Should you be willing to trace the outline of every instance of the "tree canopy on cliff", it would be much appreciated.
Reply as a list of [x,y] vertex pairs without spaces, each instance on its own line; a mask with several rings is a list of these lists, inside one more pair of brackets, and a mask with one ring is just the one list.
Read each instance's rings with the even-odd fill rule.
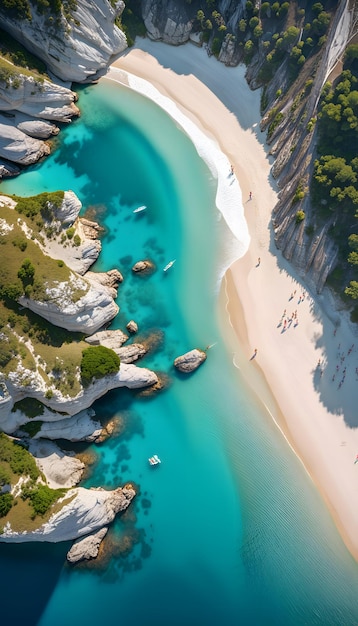
[[116,373],[119,371],[120,364],[120,360],[117,354],[112,350],[103,346],[94,346],[83,350],[81,364],[81,378],[84,386],[88,386],[93,378],[99,379],[109,374]]
[[[328,83],[323,91],[318,119],[318,138],[317,151],[321,156],[315,161],[311,189],[312,201],[322,214],[333,220],[333,225],[339,224],[339,228],[332,227],[332,235],[339,247],[339,264],[334,272],[337,279],[335,282],[344,296],[354,301],[358,299],[357,287],[358,269],[358,256],[356,247],[358,210],[358,158],[357,154],[358,136],[358,69],[357,64],[358,46],[349,46],[345,56],[345,68],[333,86]],[[352,317],[353,321],[358,321],[358,307],[355,306]]]

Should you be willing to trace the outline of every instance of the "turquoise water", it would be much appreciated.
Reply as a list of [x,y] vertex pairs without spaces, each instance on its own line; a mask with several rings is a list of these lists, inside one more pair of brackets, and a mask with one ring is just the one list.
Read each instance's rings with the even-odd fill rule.
[[[126,428],[103,445],[88,447],[97,459],[83,485],[113,487],[131,480],[138,486],[138,495],[126,515],[114,522],[106,541],[108,561],[88,567],[68,567],[65,557],[70,545],[0,545],[2,598],[18,593],[19,603],[2,602],[2,623],[44,626],[106,625],[145,626],[284,625],[357,626],[358,568],[347,551],[313,484],[259,403],[246,389],[224,344],[217,301],[218,283],[227,244],[233,240],[215,206],[216,183],[184,133],[158,108],[139,95],[104,80],[99,85],[80,90],[81,118],[62,131],[54,155],[1,187],[3,192],[29,195],[46,190],[72,189],[80,196],[84,212],[89,209],[105,227],[102,253],[94,268],[100,271],[118,267],[125,278],[118,291],[119,313],[111,328],[123,328],[132,317],[140,326],[135,341],[151,336],[154,349],[139,363],[165,375],[169,383],[164,391],[152,397],[123,390],[113,391],[94,405],[99,418],[118,416]],[[205,364],[187,378],[173,371],[173,358],[192,348],[213,344]],[[150,258],[158,270],[148,277],[133,275],[131,265],[142,258]],[[146,458],[157,452],[163,461],[159,468],[149,468]],[[162,268],[173,257],[177,262],[166,275]],[[147,211],[135,216],[132,209],[146,203]]]

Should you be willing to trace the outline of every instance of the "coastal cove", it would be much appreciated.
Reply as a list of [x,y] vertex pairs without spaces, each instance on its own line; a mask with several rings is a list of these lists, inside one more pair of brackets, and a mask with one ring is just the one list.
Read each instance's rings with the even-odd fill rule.
[[[140,485],[140,492],[124,519],[118,519],[113,526],[108,549],[114,553],[104,569],[71,569],[63,564],[67,546],[0,546],[0,563],[8,578],[2,585],[3,594],[15,581],[22,588],[25,623],[43,626],[83,623],[177,625],[184,623],[195,625],[280,624],[355,625],[357,618],[358,571],[312,481],[280,433],[241,372],[246,356],[238,370],[232,364],[236,357],[227,346],[237,345],[229,328],[223,337],[218,300],[225,269],[246,250],[249,242],[242,210],[249,190],[237,188],[233,215],[224,216],[215,207],[217,181],[184,133],[162,110],[141,96],[106,79],[97,86],[80,89],[81,119],[60,134],[58,149],[46,161],[2,186],[3,192],[28,195],[58,188],[73,189],[106,229],[100,257],[93,270],[104,271],[118,265],[125,279],[117,297],[120,311],[111,327],[123,328],[130,318],[136,319],[140,333],[152,335],[159,346],[146,357],[142,365],[168,375],[168,389],[150,398],[122,390],[113,391],[94,405],[98,416],[118,415],[125,425],[124,433],[93,449],[98,460],[83,485],[112,487],[130,480]],[[173,359],[194,346],[204,349],[211,344],[205,364],[188,379],[173,372]],[[154,260],[157,272],[147,277],[132,276],[131,265],[142,257]],[[137,540],[133,551],[124,557],[117,554],[129,538]],[[161,468],[149,468],[146,459],[156,452],[162,459]],[[177,262],[165,276],[161,269],[174,257]],[[139,216],[133,210],[144,203],[149,208]],[[229,161],[223,156],[222,164],[229,176]],[[241,229],[240,242],[233,236]]]

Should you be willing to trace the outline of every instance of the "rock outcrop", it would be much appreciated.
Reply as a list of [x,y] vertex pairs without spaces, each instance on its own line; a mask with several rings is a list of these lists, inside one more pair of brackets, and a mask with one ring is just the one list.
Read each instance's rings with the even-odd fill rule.
[[28,119],[46,120],[52,122],[59,122],[66,123],[70,122],[73,117],[77,117],[80,112],[78,108],[75,104],[77,97],[76,93],[65,86],[56,84],[48,79],[41,79],[22,74],[19,69],[20,73],[16,75],[16,81],[10,79],[8,85],[4,82],[0,81],[0,111],[9,112],[7,119],[16,123],[16,112],[25,114]]
[[110,524],[118,513],[124,511],[129,505],[135,495],[134,489],[130,485],[111,491],[107,491],[101,488],[88,490],[80,487],[69,490],[61,501],[63,505],[60,511],[52,516],[49,520],[34,531],[20,532],[13,531],[10,525],[6,524],[0,536],[0,542],[11,543],[18,543],[39,541],[54,542],[68,541],[91,534],[101,528],[106,527]]
[[31,20],[14,18],[4,6],[0,6],[1,27],[9,33],[46,64],[49,71],[63,81],[86,82],[94,79],[100,71],[107,67],[112,57],[125,50],[127,44],[125,35],[114,23],[116,18],[120,16],[124,8],[124,3],[120,0],[113,3],[103,0],[76,0],[76,8],[71,10],[71,15],[65,16],[64,12],[55,14],[49,9],[38,12],[34,4],[30,1]]
[[124,346],[122,345],[128,340],[128,336],[124,334],[121,330],[107,331],[101,331],[85,339],[91,345],[101,345],[111,349],[120,357],[121,363],[132,363],[145,355],[148,349],[143,344],[135,343]]
[[67,554],[67,561],[72,564],[85,560],[90,560],[96,558],[98,554],[101,543],[108,531],[108,527],[103,527],[97,532],[85,537],[75,541],[71,548]]
[[139,389],[153,386],[158,383],[158,377],[154,372],[146,368],[138,367],[131,363],[121,363],[119,372],[99,379],[94,379],[88,387],[84,388],[74,397],[64,396],[56,389],[52,389],[52,396],[48,397],[47,393],[48,387],[39,372],[27,370],[20,366],[15,372],[10,372],[6,380],[1,380],[0,393],[0,429],[9,434],[13,433],[29,420],[19,412],[11,412],[15,402],[25,398],[35,398],[52,410],[41,415],[41,421],[57,422],[66,418],[64,416],[74,416],[82,411],[91,407],[95,400],[103,396],[110,390],[123,387],[131,389]]
[[132,270],[135,273],[145,273],[147,274],[153,272],[155,268],[154,264],[149,260],[140,260],[133,265]]
[[194,349],[178,357],[174,361],[174,366],[181,372],[185,373],[189,373],[195,370],[205,361],[207,357],[206,353],[202,350],[198,349]]
[[126,325],[127,330],[132,334],[134,334],[138,332],[138,327],[137,323],[133,320],[130,320]]
[[[74,332],[81,332],[88,334],[95,332],[113,319],[116,315],[119,309],[118,305],[114,302],[112,293],[105,287],[92,284],[78,277],[73,276],[69,282],[58,283],[55,287],[46,289],[47,299],[43,301],[39,301],[23,296],[19,298],[19,303],[53,324]],[[85,294],[77,299],[75,294],[79,291]]]
[[29,451],[35,459],[37,465],[46,477],[47,483],[49,487],[54,489],[61,488],[71,488],[78,484],[82,477],[85,466],[80,460],[75,457],[74,453],[65,453],[53,442],[40,439],[38,440],[29,440]]
[[94,346],[99,345],[104,346],[113,350],[120,348],[128,339],[128,335],[122,332],[119,328],[118,330],[104,330],[93,334],[85,339],[87,343]]
[[162,41],[174,45],[182,44],[188,41],[192,29],[192,25],[194,14],[189,4],[179,3],[175,0],[168,0],[165,5],[157,0],[142,0],[142,15],[147,31],[148,36],[155,41]]
[[[93,409],[82,410],[74,416],[53,421],[54,417],[54,413],[45,408],[41,416],[41,424],[38,432],[32,436],[33,440],[41,439],[54,440],[62,439],[73,442],[78,442],[82,441],[91,442],[95,442],[103,439],[105,433],[100,423],[94,419],[95,413]],[[23,426],[24,422],[24,415],[18,411],[17,417],[15,411],[15,417]]]
[[50,146],[43,141],[29,136],[9,123],[0,123],[0,157],[14,163],[26,166],[34,163],[44,156],[50,153]]

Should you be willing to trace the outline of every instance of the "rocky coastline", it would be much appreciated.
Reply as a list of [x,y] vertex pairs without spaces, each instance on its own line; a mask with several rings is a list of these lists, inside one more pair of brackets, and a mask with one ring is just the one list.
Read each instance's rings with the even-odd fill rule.
[[[15,404],[24,398],[34,398],[44,405],[39,431],[33,437],[29,449],[37,460],[49,484],[59,484],[59,477],[70,491],[64,497],[62,510],[34,532],[18,533],[6,525],[0,537],[4,542],[77,540],[67,557],[70,562],[96,557],[100,543],[116,514],[126,509],[135,495],[134,488],[127,486],[113,490],[76,488],[84,468],[70,456],[50,447],[54,442],[44,440],[95,441],[102,436],[102,430],[91,409],[93,402],[111,389],[125,386],[131,389],[150,388],[160,383],[155,373],[132,364],[145,354],[147,348],[139,343],[123,346],[129,337],[121,331],[103,331],[104,327],[117,315],[118,307],[115,302],[118,286],[123,278],[117,269],[102,275],[88,271],[100,253],[99,224],[79,217],[81,205],[73,192],[66,190],[63,202],[55,216],[59,235],[43,241],[43,252],[55,259],[62,259],[71,271],[71,280],[59,285],[47,302],[21,296],[19,303],[53,324],[71,331],[84,333],[88,344],[109,347],[121,358],[120,372],[96,380],[71,398],[45,383],[38,369],[33,371],[20,366],[0,382],[0,428],[8,434],[19,433],[30,420],[18,409],[13,411]],[[62,14],[56,26],[49,26],[44,16],[35,12],[31,21],[14,19],[0,9],[3,28],[45,62],[52,79],[20,74],[16,81],[0,82],[0,178],[17,175],[23,169],[51,153],[51,141],[58,133],[62,124],[67,124],[80,114],[72,84],[93,82],[127,46],[125,34],[114,24],[125,7],[121,0],[112,5],[104,0],[94,4],[88,0],[78,0],[74,18],[70,21]],[[299,176],[307,180],[311,166],[315,137],[314,133],[307,137],[294,121],[286,119],[270,137],[271,151],[276,159],[273,174],[281,187],[280,200],[274,211],[276,243],[318,292],[322,291],[328,272],[334,265],[337,252],[329,238],[328,226],[312,242],[307,238],[303,224],[299,233],[292,228],[293,217],[292,198]],[[201,38],[193,30],[193,16],[188,4],[171,0],[164,5],[156,0],[142,0],[142,15],[150,39],[177,45],[190,41],[202,46]],[[317,109],[318,96],[327,75],[319,71],[310,95],[301,106],[300,115],[311,119]],[[330,66],[331,50],[337,47],[333,34],[347,13],[347,3],[341,3],[330,32],[325,52],[318,61],[321,67]],[[181,372],[191,372],[207,359],[204,351],[194,350],[176,359],[175,366]],[[234,65],[242,60],[229,40],[222,46],[218,59],[228,65]],[[72,225],[82,244],[64,249],[61,244],[60,230]],[[260,53],[248,64],[247,79],[252,88],[259,88]],[[277,86],[274,79],[267,92],[268,104],[262,122],[262,130],[266,130],[275,101]],[[148,261],[142,261],[133,271],[153,271]],[[240,3],[228,20],[238,20],[243,9]],[[292,104],[297,93],[292,89],[284,106]],[[301,207],[310,215],[309,199],[305,198]],[[41,449],[53,463],[44,467]],[[347,36],[338,43],[343,51],[350,31],[348,27]],[[74,302],[72,295],[75,290],[85,292]],[[9,198],[0,198],[0,207],[9,204]],[[128,332],[136,332],[136,325],[133,319]]]
[[[57,503],[62,508],[35,531],[15,532],[9,523],[5,523],[0,538],[4,542],[48,541],[53,542],[73,540],[85,537],[85,541],[77,543],[69,558],[71,563],[96,556],[101,541],[115,516],[127,508],[135,495],[135,491],[130,485],[110,491],[100,488],[90,490],[74,486],[80,482],[85,465],[72,454],[63,453],[54,442],[60,438],[73,442],[85,441],[90,442],[102,441],[107,435],[91,407],[94,401],[113,389],[123,387],[138,389],[154,387],[159,382],[156,372],[132,364],[148,351],[142,344],[123,345],[130,336],[122,331],[101,330],[114,318],[118,311],[115,301],[118,284],[124,279],[117,268],[101,274],[87,271],[100,253],[101,245],[98,235],[101,229],[98,224],[78,217],[82,205],[73,192],[69,191],[64,193],[60,206],[53,207],[51,230],[55,234],[51,238],[41,237],[37,242],[43,253],[65,263],[71,272],[70,277],[78,289],[80,282],[86,293],[76,303],[70,299],[71,287],[67,281],[61,284],[58,296],[52,303],[34,300],[28,297],[19,297],[19,303],[53,324],[75,332],[84,332],[87,345],[102,345],[116,352],[121,359],[119,371],[93,380],[73,396],[68,396],[44,379],[41,367],[29,370],[19,362],[15,369],[1,376],[0,407],[0,427],[3,432],[20,438],[33,456],[50,488],[63,487],[70,490]],[[14,405],[24,399],[34,399],[41,405],[37,432],[30,438],[26,431],[26,424],[33,425],[35,421]],[[70,225],[81,240],[81,246],[65,246],[60,236]],[[16,201],[1,195],[0,206],[15,211]],[[5,486],[1,489],[16,492],[18,485]],[[2,219],[3,233],[12,226]],[[24,230],[29,238],[33,236],[28,227]]]

